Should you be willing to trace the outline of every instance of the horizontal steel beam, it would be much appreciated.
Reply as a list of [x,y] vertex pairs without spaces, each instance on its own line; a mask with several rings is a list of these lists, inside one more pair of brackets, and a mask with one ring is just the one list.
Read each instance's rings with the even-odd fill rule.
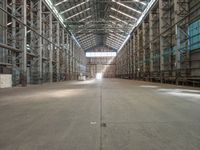
[[0,43],[0,47],[3,48],[7,49],[12,51],[19,52],[19,53],[23,51],[21,50],[8,45]]
[[106,35],[110,33],[116,33],[123,34],[125,32],[118,32],[114,31],[116,32],[112,31],[114,32],[107,32],[103,33],[99,32],[83,32],[75,33],[75,35],[84,34],[91,34],[102,35]]

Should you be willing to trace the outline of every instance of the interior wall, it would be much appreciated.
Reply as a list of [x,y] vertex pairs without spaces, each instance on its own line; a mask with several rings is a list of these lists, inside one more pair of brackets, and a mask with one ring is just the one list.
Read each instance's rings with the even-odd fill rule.
[[103,57],[101,58],[87,58],[87,73],[88,77],[95,78],[97,73],[102,73],[102,76],[105,78],[115,78],[116,69],[115,60],[113,57]]

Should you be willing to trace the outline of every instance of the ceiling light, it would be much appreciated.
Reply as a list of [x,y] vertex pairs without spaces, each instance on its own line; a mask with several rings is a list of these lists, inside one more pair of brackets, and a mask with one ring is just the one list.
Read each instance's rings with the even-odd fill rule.
[[117,43],[110,40],[108,40],[105,42],[113,45],[117,47],[120,47],[120,43]]
[[110,43],[106,43],[106,45],[113,48],[117,50],[118,48],[118,46],[116,46]]
[[12,24],[12,22],[10,22],[6,25],[8,26]]
[[117,12],[126,16],[135,20],[137,20],[137,18],[129,15],[121,11],[114,9],[116,8],[110,8],[113,10]]
[[106,43],[113,45],[116,47],[120,47],[120,44],[118,44],[112,41],[107,40]]
[[121,29],[116,27],[114,28],[113,27],[113,26],[109,24],[108,26],[113,28],[111,29],[114,29],[118,30],[122,32],[126,32]]
[[124,38],[127,37],[123,35],[116,32],[111,31],[113,30],[107,29],[113,33],[108,33],[110,34],[114,33],[112,34],[116,34]]
[[69,0],[64,0],[62,1],[57,3],[53,6],[57,6]]
[[114,2],[122,6],[134,11],[140,14],[141,14],[141,12],[133,8],[123,4],[124,3],[116,2],[115,0],[111,0]]
[[116,41],[111,39],[107,39],[107,41],[109,41],[115,43],[115,45],[118,45],[120,47],[123,42],[119,41]]
[[113,39],[109,37],[106,39],[109,40],[119,44],[119,43],[123,43],[123,41],[120,41],[116,39]]
[[71,16],[66,19],[67,20],[72,18],[76,16],[89,10],[91,9],[89,8],[87,9],[86,9],[82,11]]
[[144,2],[139,1],[141,0],[132,0],[134,1],[144,5],[146,5],[146,3]]
[[116,46],[110,43],[106,43],[106,45],[113,48],[117,50],[118,48],[118,46]]
[[115,23],[116,22],[111,21],[111,23],[117,26],[122,27],[123,27],[123,25]]
[[126,36],[118,33],[114,33],[120,36],[125,38]]
[[86,1],[81,3],[70,8],[59,13],[61,14],[65,13],[71,10],[84,4],[88,2],[89,0]]
[[93,36],[93,34],[84,34],[76,36],[79,38],[79,39],[84,38],[91,36]]
[[124,40],[117,39],[111,36],[107,37],[108,40],[110,40],[114,41],[118,43],[123,43]]
[[110,35],[122,40],[126,39],[124,38],[126,37],[121,37],[120,35],[120,37],[114,34],[109,33]]
[[[137,21],[137,22],[133,27],[130,33],[138,26],[146,15],[147,13],[157,0],[151,0],[148,4],[148,5],[142,13],[142,14],[138,20]],[[124,42],[118,50],[118,52],[121,50],[130,37],[130,34],[129,34]],[[146,5],[146,3],[141,2],[137,0],[133,0],[139,2],[142,4]]]
[[124,24],[128,24],[128,23],[118,18],[111,15],[108,15],[112,18],[115,19],[124,23]]
[[87,17],[80,20],[79,22],[81,22],[87,19],[93,17],[91,15]]
[[85,42],[89,40],[89,41],[94,40],[95,37],[93,36],[91,37],[88,38],[88,37],[78,41],[82,42]]

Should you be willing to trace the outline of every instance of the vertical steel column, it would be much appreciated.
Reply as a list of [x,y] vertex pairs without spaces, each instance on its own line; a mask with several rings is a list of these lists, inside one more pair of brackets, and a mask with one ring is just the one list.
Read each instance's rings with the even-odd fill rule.
[[[41,84],[43,77],[43,69],[42,71],[43,67],[43,63],[42,59],[43,55],[42,51],[43,49],[42,37],[40,36],[37,38],[39,38],[38,41],[38,55],[39,53],[38,58],[39,56],[38,61],[38,65],[37,65],[39,73],[39,81]],[[42,35],[42,0],[39,0],[38,3],[38,7],[37,22],[37,32],[41,35]]]
[[136,79],[136,68],[137,70],[136,65],[136,35],[134,31],[133,36],[133,67],[134,79]]
[[[163,82],[163,78],[164,64],[163,52],[164,50],[164,43],[163,38],[161,35],[159,41],[160,39],[160,80],[161,84]],[[159,0],[159,17],[160,23],[159,21],[160,25],[159,28],[161,34],[163,31],[163,26],[165,25],[163,21],[164,14],[163,13],[163,0]]]
[[74,60],[75,62],[74,55],[75,43],[72,39],[72,52],[71,50],[72,54],[72,63],[71,61],[72,65],[72,79],[74,79]]
[[150,75],[151,73],[150,77],[151,76],[154,70],[153,67],[153,48],[152,44],[153,36],[153,28],[152,30],[153,23],[153,19],[152,10],[149,15],[149,22],[150,32],[149,37],[150,35],[149,40],[150,38],[150,44],[149,42],[150,46]]
[[34,57],[32,62],[31,63],[31,74],[32,82],[30,83],[37,84],[41,84],[43,80],[43,76],[41,75],[43,74],[42,69],[42,49],[43,45],[42,41],[42,37],[38,35],[42,35],[42,0],[37,0],[39,1],[31,1],[31,19],[30,17],[31,26],[38,34],[32,31],[30,31],[31,33],[31,37],[30,42],[33,54],[34,54],[38,57]]
[[73,48],[74,44],[73,46],[74,42],[71,37],[71,43],[70,56],[70,69],[71,73],[70,76],[72,77],[70,77],[72,81],[73,77],[73,50],[74,46]]
[[[16,85],[17,84],[16,71],[17,67],[16,62],[16,53],[12,51],[11,53],[12,57],[12,65],[13,65],[12,69],[12,73],[13,77],[12,76],[13,81],[13,85]],[[10,36],[12,43],[12,47],[16,48],[16,38],[17,40],[16,33],[16,21],[12,16],[12,27],[11,38]],[[16,0],[12,0],[12,15],[15,16],[16,16]]]
[[129,51],[129,79],[133,78],[132,77],[132,70],[131,66],[132,62],[131,64],[132,57],[131,50],[131,36],[129,39],[129,47],[128,45]]
[[147,37],[145,35],[145,30],[146,26],[145,25],[145,20],[142,24],[142,32],[143,36],[142,34],[143,38],[143,44],[142,42],[143,46],[142,44],[143,52],[143,71],[145,74],[146,70],[146,60],[145,56],[146,54],[146,50],[145,46],[147,45],[145,45],[147,38],[146,40]]
[[[23,49],[22,54],[22,86],[26,86],[27,84],[27,27],[25,26],[23,26],[23,33],[22,38],[23,36],[22,47],[22,51]],[[23,1],[22,13],[23,15],[23,23],[26,24],[27,24],[27,10],[26,12],[27,7],[26,2],[28,1],[24,0]]]
[[[180,34],[180,32],[182,29],[187,35],[188,29],[188,20],[187,15],[189,12],[189,6],[188,0],[174,0],[174,4],[175,18],[176,28],[176,62],[175,60],[176,68],[176,84],[179,84],[179,78],[181,77],[181,73],[183,73],[184,72],[180,69],[184,69],[186,70],[187,68],[182,68],[181,59],[181,55],[186,52],[184,52],[180,49],[181,43],[181,38],[183,41],[183,35]],[[179,21],[184,18],[186,18],[180,22]],[[180,31],[179,29],[180,27],[181,29]],[[182,66],[184,67],[184,65]],[[185,75],[185,72],[184,73]]]
[[66,80],[67,79],[68,81],[69,77],[69,64],[68,66],[69,62],[69,36],[66,32],[65,35],[66,33],[65,37],[67,38],[65,40],[66,44],[65,42],[66,46],[66,50],[65,48],[66,52],[66,56],[64,57],[66,57],[65,62],[65,72],[67,76]]
[[[52,65],[53,61],[53,47],[52,43],[50,43],[49,44],[50,47],[49,52],[49,68],[50,82],[53,82],[53,63]],[[49,38],[50,42],[52,42],[52,14],[50,11],[49,16]]]
[[57,44],[57,45],[59,48],[56,48],[56,67],[57,81],[61,80],[60,79],[60,25],[59,22],[57,22],[56,27],[56,33],[57,31],[56,36],[57,40],[56,38]]
[[68,65],[69,69],[68,70],[69,76],[69,80],[71,80],[71,53],[72,45],[72,41],[69,35],[69,43],[68,56]]
[[[7,25],[7,14],[6,13],[2,13],[1,17],[2,15],[2,23],[4,27],[3,26],[4,30],[3,28],[2,32],[3,37],[2,42],[5,44],[7,44],[7,32],[8,32],[6,27]],[[2,53],[1,52],[0,54],[2,54],[2,60],[3,62],[8,63],[9,59],[8,61],[8,50],[7,49],[3,49],[2,47],[2,49],[0,48],[2,51]],[[7,0],[2,0],[1,3],[2,7],[6,10],[7,4]]]
[[62,76],[63,77],[62,80],[65,80],[66,78],[66,70],[65,72],[66,68],[66,48],[65,41],[64,28],[61,29],[62,35],[61,39],[62,47],[62,55],[61,53],[62,57],[62,62],[60,66],[61,66],[61,70]]
[[[15,49],[16,45],[16,39],[14,38],[16,35],[16,21],[12,16],[12,47],[14,47]],[[16,0],[12,0],[12,15],[15,16],[16,16]]]
[[[175,64],[177,73],[177,75],[180,69],[180,56],[181,54],[179,50],[178,51],[178,47],[180,42],[180,37],[178,36],[181,36],[177,34],[179,34],[178,29],[178,23],[176,26],[176,30],[175,28],[176,32],[176,40],[177,44],[176,51],[176,59]],[[176,23],[181,19],[178,14],[179,12],[178,13],[179,8],[178,1],[180,0],[174,0],[174,4],[175,18],[175,23]]]
[[140,45],[139,38],[140,37],[139,28],[135,29],[137,30],[137,36],[136,40],[137,42],[137,46],[136,50],[137,56],[136,55],[137,59],[136,57],[137,61],[137,78],[140,79],[140,71],[141,73],[140,66],[140,53],[139,49]]
[[133,80],[134,72],[134,59],[133,46],[133,41],[134,39],[132,34],[131,39],[131,77]]
[[128,49],[127,56],[128,54],[127,59],[128,63],[127,61],[128,65],[127,64],[128,68],[128,77],[130,80],[130,37],[129,40],[127,42],[127,51]]

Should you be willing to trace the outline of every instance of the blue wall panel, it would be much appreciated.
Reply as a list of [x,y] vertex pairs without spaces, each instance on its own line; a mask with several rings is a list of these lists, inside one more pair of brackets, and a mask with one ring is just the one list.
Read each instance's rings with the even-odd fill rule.
[[199,49],[200,47],[200,20],[197,21],[193,23],[189,26],[189,30],[190,44],[190,50],[192,50]]

